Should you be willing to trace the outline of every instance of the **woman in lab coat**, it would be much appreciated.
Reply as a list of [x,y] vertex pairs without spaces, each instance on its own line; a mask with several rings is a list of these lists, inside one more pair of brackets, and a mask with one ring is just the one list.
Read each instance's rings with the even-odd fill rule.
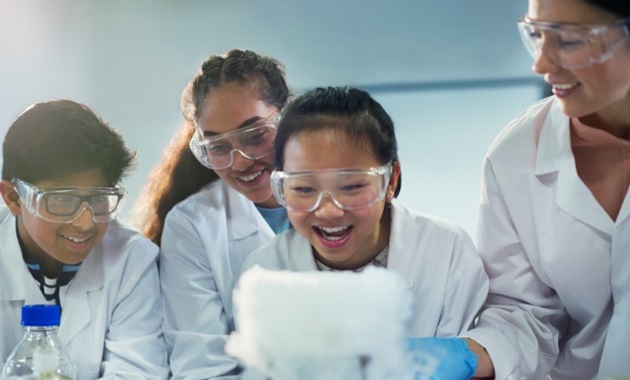
[[[299,97],[290,105],[279,125],[275,145],[275,170],[272,176],[272,186],[277,200],[288,209],[288,215],[294,228],[282,234],[250,255],[245,262],[242,273],[257,265],[270,269],[286,269],[296,271],[360,271],[369,266],[385,267],[400,274],[413,297],[414,307],[408,331],[414,337],[453,337],[468,330],[486,298],[488,287],[488,280],[471,239],[460,227],[441,219],[409,210],[395,199],[401,187],[401,167],[398,158],[393,122],[380,105],[366,92],[350,87],[317,88]],[[474,371],[475,357],[471,354],[470,365],[464,369],[462,379],[470,377]],[[291,305],[286,305],[287,312],[291,312]],[[434,378],[442,378],[438,372]]]
[[490,295],[477,327],[467,335],[485,347],[491,359],[496,379],[544,379],[549,373],[552,379],[630,378],[630,362],[627,349],[630,333],[630,204],[628,192],[630,180],[630,2],[601,0],[530,0],[528,13],[518,25],[525,43],[535,59],[533,69],[549,83],[554,95],[531,106],[507,126],[490,147],[484,165],[478,248],[490,277]]
[[182,131],[155,170],[145,195],[140,197],[149,205],[143,212],[145,220],[141,222],[147,235],[160,245],[160,271],[165,313],[164,331],[170,355],[170,364],[174,379],[238,378],[238,362],[224,354],[224,346],[228,333],[234,329],[231,305],[232,290],[244,260],[255,249],[290,226],[286,212],[272,196],[269,179],[272,168],[272,151],[277,119],[289,96],[282,66],[275,60],[250,51],[232,50],[223,55],[212,56],[205,61],[197,74],[190,82],[182,95],[182,110],[185,120]]
[[78,379],[116,378],[135,379],[166,379],[168,375],[167,352],[161,329],[162,316],[157,264],[158,248],[138,232],[128,228],[114,220],[123,204],[125,192],[117,185],[133,163],[134,154],[127,150],[121,137],[85,106],[68,100],[57,100],[33,105],[21,114],[10,127],[4,140],[2,177],[0,192],[6,205],[0,206],[0,368],[22,337],[21,309],[24,304],[58,304],[62,310],[58,337],[67,347],[77,367]]

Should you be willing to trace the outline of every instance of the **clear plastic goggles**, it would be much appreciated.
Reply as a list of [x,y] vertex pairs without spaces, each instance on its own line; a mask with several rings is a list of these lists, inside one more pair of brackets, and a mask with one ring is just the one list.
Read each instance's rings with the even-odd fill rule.
[[232,166],[235,152],[239,153],[244,157],[250,160],[256,160],[267,156],[273,153],[273,146],[276,133],[276,125],[279,118],[277,116],[267,120],[262,124],[251,127],[240,129],[227,133],[208,138],[204,138],[199,132],[195,133],[191,139],[189,146],[194,155],[201,164],[211,169],[224,169]]
[[280,204],[292,211],[310,212],[316,210],[321,204],[324,195],[328,195],[334,204],[339,208],[345,210],[354,210],[364,208],[374,204],[385,197],[391,173],[391,161],[381,166],[370,168],[366,170],[348,169],[335,169],[315,171],[287,173],[282,171],[273,171],[271,175],[272,189],[275,197]]
[[613,56],[616,50],[630,41],[630,18],[608,24],[592,25],[584,25],[564,23],[555,23],[534,21],[526,17],[517,23],[521,38],[525,46],[535,60],[542,54],[555,64],[566,69],[578,69],[605,62]]
[[117,187],[91,187],[87,188],[77,187],[70,188],[66,187],[51,187],[44,190],[19,179],[14,179],[13,182],[22,204],[31,214],[45,220],[57,223],[71,223],[80,217],[86,209],[90,209],[94,223],[106,223],[116,218],[124,202],[125,190]]

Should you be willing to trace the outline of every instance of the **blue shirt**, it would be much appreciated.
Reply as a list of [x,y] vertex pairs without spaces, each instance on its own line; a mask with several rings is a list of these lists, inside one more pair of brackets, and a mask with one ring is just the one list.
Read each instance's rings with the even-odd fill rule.
[[288,217],[287,211],[284,207],[274,208],[264,208],[256,206],[256,207],[260,213],[275,233],[279,234],[291,228],[290,221]]

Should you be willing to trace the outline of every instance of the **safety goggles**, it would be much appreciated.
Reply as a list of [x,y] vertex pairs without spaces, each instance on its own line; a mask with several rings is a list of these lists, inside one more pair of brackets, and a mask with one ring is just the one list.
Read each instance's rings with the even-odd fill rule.
[[257,125],[246,128],[241,128],[231,132],[215,136],[208,138],[204,138],[198,130],[191,139],[189,146],[194,155],[201,164],[211,169],[224,169],[232,166],[234,159],[234,154],[237,152],[249,160],[254,160],[262,158],[272,154],[274,141],[276,134],[276,126],[280,116],[275,116]]
[[391,161],[381,166],[370,168],[366,170],[354,169],[335,169],[287,173],[282,171],[273,171],[271,175],[272,189],[275,197],[281,205],[292,211],[309,212],[316,210],[321,204],[324,195],[328,195],[334,204],[339,208],[345,210],[354,210],[367,207],[383,199],[386,193],[391,173]]
[[115,219],[122,207],[124,197],[126,193],[124,189],[116,187],[91,187],[87,188],[81,187],[50,187],[44,190],[19,179],[14,179],[13,182],[22,204],[32,215],[51,222],[60,223],[73,223],[86,209],[90,209],[94,223],[105,223]]
[[578,69],[605,62],[613,56],[616,50],[628,42],[630,38],[630,18],[607,24],[587,25],[535,21],[525,17],[517,23],[521,38],[529,53],[535,60],[542,54],[555,64],[566,69]]

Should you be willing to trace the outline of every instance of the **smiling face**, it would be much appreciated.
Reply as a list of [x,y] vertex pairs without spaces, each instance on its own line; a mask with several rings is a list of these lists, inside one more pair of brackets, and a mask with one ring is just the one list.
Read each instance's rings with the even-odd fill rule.
[[[364,208],[353,210],[344,210],[336,206],[328,196],[324,196],[318,208],[311,212],[288,211],[288,215],[294,228],[309,240],[315,255],[324,264],[337,269],[356,269],[370,262],[387,246],[389,239],[389,212],[384,212],[385,204],[384,199]],[[327,129],[312,132],[300,133],[290,137],[285,146],[283,172],[309,171],[346,168],[365,169],[382,165],[365,143],[360,147],[343,132]],[[397,166],[392,174],[387,189],[388,194],[393,194],[399,171]]]
[[[569,70],[556,65],[543,54],[538,57],[533,67],[535,72],[544,76],[545,80],[551,85],[554,93],[560,101],[565,114],[570,117],[582,117],[597,114],[598,118],[604,120],[609,124],[630,123],[630,74],[630,43],[627,39],[625,44],[616,49],[612,58],[602,63],[595,63],[584,68]],[[529,0],[528,17],[535,21],[558,23],[591,24],[604,24],[615,22],[619,17],[598,8],[582,0]],[[618,41],[622,38],[620,30],[610,35]]]
[[[279,112],[275,107],[268,105],[257,97],[254,90],[236,83],[227,83],[213,90],[206,99],[197,122],[200,131],[206,138],[230,132],[237,129],[255,125]],[[235,151],[232,167],[214,170],[218,176],[228,185],[244,195],[250,200],[261,207],[274,208],[279,206],[272,194],[269,179],[272,168],[273,155],[271,151],[268,156],[253,160],[247,158]]]
[[[17,216],[18,232],[24,245],[26,257],[39,259],[46,275],[54,278],[61,263],[66,264],[76,264],[82,262],[102,239],[108,228],[108,223],[94,223],[91,212],[88,208],[75,220],[70,223],[57,223],[45,220],[31,214],[21,203],[11,185],[6,180],[3,184],[3,196],[12,213]],[[38,181],[32,184],[43,190],[49,187],[106,187],[110,184],[100,170],[96,169],[81,172],[53,180]]]

